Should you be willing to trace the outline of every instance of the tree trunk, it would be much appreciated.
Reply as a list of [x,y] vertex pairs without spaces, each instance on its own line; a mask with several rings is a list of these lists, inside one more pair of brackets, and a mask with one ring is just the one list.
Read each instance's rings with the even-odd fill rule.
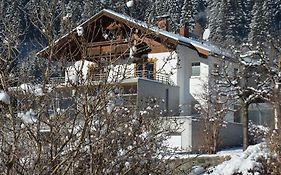
[[280,96],[279,92],[280,94],[280,88],[278,84],[277,86],[275,86],[273,94],[274,93],[273,109],[274,111],[274,129],[276,129],[276,130],[280,128],[281,111],[280,110]]
[[276,129],[276,131],[279,127],[279,105],[278,103],[277,105],[275,101],[273,106],[274,112],[274,129]]
[[218,145],[218,138],[219,140],[218,136],[218,132],[219,126],[217,126],[214,128],[213,135],[213,151],[212,149],[213,153],[213,154],[217,153]]
[[248,104],[242,103],[242,116],[243,132],[243,150],[246,150],[249,145],[249,140],[248,125],[249,118],[248,113]]

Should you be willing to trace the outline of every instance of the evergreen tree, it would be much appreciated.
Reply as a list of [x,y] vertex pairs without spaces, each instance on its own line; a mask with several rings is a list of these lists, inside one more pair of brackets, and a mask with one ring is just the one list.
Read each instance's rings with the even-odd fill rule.
[[241,33],[239,34],[243,35],[243,39],[246,40],[248,39],[248,37],[250,30],[250,25],[252,16],[251,13],[253,7],[254,1],[255,0],[244,0],[244,1],[242,0],[241,3],[243,11],[244,18],[243,21],[243,25],[241,31]]
[[181,13],[180,22],[179,22],[181,27],[182,26],[183,26],[189,29],[190,30],[194,29],[195,21],[194,17],[197,11],[195,10],[197,10],[194,5],[194,1],[186,0],[184,0],[183,5],[181,9]]
[[246,32],[245,29],[247,25],[246,17],[244,14],[242,6],[242,1],[239,0],[235,1],[225,0],[221,0],[219,1],[215,1],[218,3],[211,3],[210,17],[209,19],[211,30],[211,40],[216,43],[222,46],[227,47],[241,43],[241,41],[245,36],[244,32]]
[[250,26],[249,40],[253,45],[260,46],[266,41],[272,30],[273,18],[273,5],[271,1],[269,0],[264,1],[262,0],[256,0],[252,10],[252,18]]
[[182,3],[181,0],[167,0],[166,3],[166,8],[167,14],[168,14],[170,18],[170,22],[171,30],[175,32],[178,31],[178,26],[180,22],[181,12],[181,7]]
[[103,5],[100,0],[87,0],[83,1],[83,10],[82,17],[83,15],[83,20],[86,20],[101,10],[102,10],[103,6]]
[[281,17],[281,0],[276,0],[274,4],[273,11],[273,27],[272,36],[273,34],[274,38],[277,38],[277,36],[280,40],[281,30],[281,19],[280,21]]
[[139,20],[143,20],[143,22],[146,18],[147,20],[148,15],[147,11],[149,11],[149,7],[151,7],[151,6],[153,2],[154,1],[148,0],[150,1],[146,0],[137,0],[139,1],[134,1],[134,3],[133,7],[127,8],[128,14],[134,18]]
[[23,36],[25,33],[24,27],[24,23],[22,15],[19,9],[23,7],[22,1],[6,0],[0,2],[0,80],[2,84],[0,84],[0,89],[8,88],[8,84],[3,84],[4,81],[8,83],[12,83],[9,81],[13,78],[9,76],[14,76],[17,72],[16,67],[18,61],[19,63],[19,56],[20,50],[19,50],[22,40]]
[[209,27],[211,32],[210,37],[211,40],[214,41],[217,35],[217,33],[218,19],[219,11],[216,9],[219,9],[221,5],[221,0],[212,0],[214,1],[209,1],[208,3],[208,7],[209,11],[208,18]]
[[155,0],[151,7],[148,11],[148,15],[147,13],[148,18],[150,21],[154,21],[156,17],[157,18],[159,16],[160,16],[164,15],[166,10],[165,7],[165,1],[163,0]]

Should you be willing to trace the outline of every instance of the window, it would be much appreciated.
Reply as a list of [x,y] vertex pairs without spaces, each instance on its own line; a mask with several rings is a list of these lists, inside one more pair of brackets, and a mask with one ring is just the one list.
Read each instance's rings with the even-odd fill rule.
[[148,62],[137,63],[135,69],[136,69],[135,72],[136,76],[139,77],[150,79],[155,79],[155,71],[156,65],[155,67],[155,62],[151,62],[147,61]]
[[235,105],[234,106],[234,122],[239,123],[241,123],[241,112],[239,108],[239,106]]
[[200,62],[196,62],[192,63],[192,72],[191,76],[200,76]]

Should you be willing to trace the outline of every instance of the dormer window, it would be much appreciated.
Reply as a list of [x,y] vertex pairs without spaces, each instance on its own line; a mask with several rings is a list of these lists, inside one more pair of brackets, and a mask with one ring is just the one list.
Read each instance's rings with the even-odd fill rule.
[[200,62],[196,62],[192,63],[192,71],[191,76],[200,76]]

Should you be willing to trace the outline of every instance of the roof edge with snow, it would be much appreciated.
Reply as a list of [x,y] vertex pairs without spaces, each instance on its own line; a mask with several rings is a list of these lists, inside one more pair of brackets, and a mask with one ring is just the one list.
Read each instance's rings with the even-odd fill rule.
[[[104,9],[98,13],[87,20],[68,33],[63,36],[55,41],[54,45],[56,45],[68,38],[71,34],[76,33],[77,35],[77,28],[82,27],[84,27],[90,23],[91,23],[103,15],[131,23],[132,24],[139,27],[144,28],[156,33],[161,36],[166,37],[176,42],[180,45],[183,45],[194,48],[197,52],[207,56],[213,54],[213,55],[217,55],[229,57],[233,57],[231,54],[216,46],[205,41],[199,41],[192,38],[188,38],[181,35],[166,31],[155,26],[147,24],[146,22],[140,21],[129,16],[122,14],[116,12],[108,9]],[[42,55],[44,53],[48,50],[49,46],[47,46],[36,54],[38,56]]]

